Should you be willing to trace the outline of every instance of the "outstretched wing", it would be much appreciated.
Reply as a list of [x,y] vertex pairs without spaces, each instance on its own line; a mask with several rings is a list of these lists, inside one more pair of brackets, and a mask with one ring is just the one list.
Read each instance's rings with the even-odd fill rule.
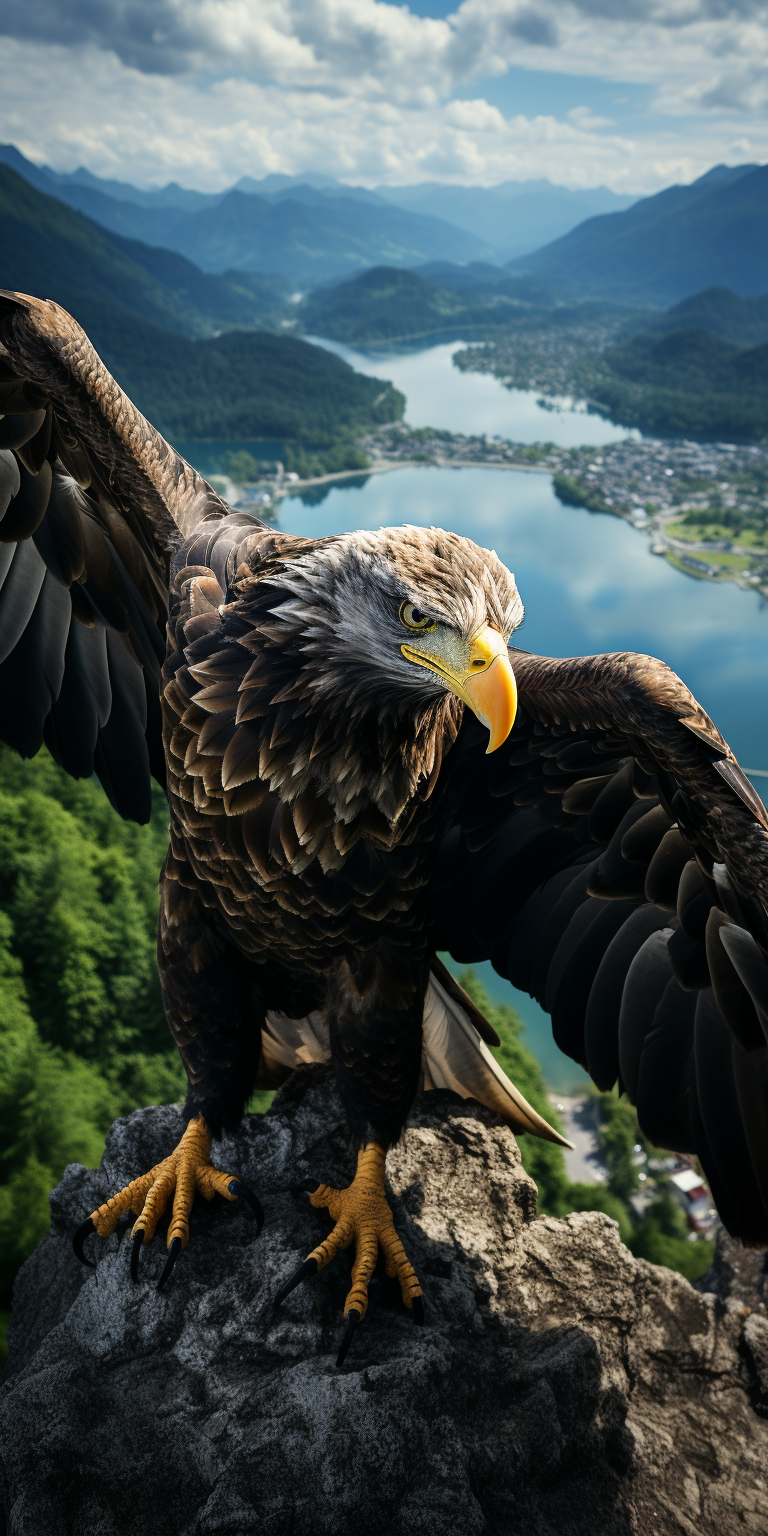
[[447,766],[439,844],[431,889],[437,941],[463,963],[489,959],[499,973],[536,998],[551,1016],[555,1041],[606,1091],[617,1082],[636,1106],[641,1129],[653,1143],[699,1156],[725,1226],[748,1242],[768,1243],[768,819],[765,808],[715,727],[674,673],[651,657],[620,654],[560,661],[510,651],[521,700],[515,727],[505,746],[487,758],[487,734],[468,716]]
[[97,774],[117,811],[142,822],[150,813],[150,775],[164,779],[158,684],[165,647],[169,552],[205,517],[224,517],[229,509],[138,412],[106,370],[78,324],[54,302],[0,292],[0,739],[29,757],[45,742],[56,760],[75,777]]

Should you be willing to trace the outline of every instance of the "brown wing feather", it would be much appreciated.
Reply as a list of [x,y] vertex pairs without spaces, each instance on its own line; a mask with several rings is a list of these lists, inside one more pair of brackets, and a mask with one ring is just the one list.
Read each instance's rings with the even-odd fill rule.
[[221,520],[229,511],[204,480],[177,455],[132,404],[103,365],[81,328],[56,303],[4,292],[0,296],[0,608],[0,738],[25,755],[34,755],[44,740],[58,761],[75,776],[97,772],[114,805],[126,816],[146,821],[150,810],[150,774],[164,782],[159,695],[160,668],[165,651],[170,553],[202,519]]
[[549,1012],[557,1045],[587,1068],[602,1090],[619,1083],[637,1109],[640,1126],[653,1143],[699,1156],[724,1223],[746,1241],[768,1243],[764,1145],[768,1113],[767,1079],[758,1071],[768,1040],[768,841],[765,807],[745,784],[726,742],[675,674],[653,658],[626,654],[556,660],[512,652],[521,706],[509,741],[488,759],[483,730],[466,718],[449,763],[443,797],[444,824],[431,887],[436,943],[464,963],[490,959],[497,970]]
[[670,775],[688,800],[701,830],[716,856],[726,863],[738,889],[768,904],[768,812],[738,766],[724,738],[677,675],[661,661],[649,656],[624,653],[560,660],[511,651],[521,701],[535,718],[558,725],[622,734],[640,750],[651,754],[655,765]]
[[173,545],[178,530],[187,537],[204,517],[226,516],[229,510],[204,479],[178,455],[131,402],[104,365],[82,329],[66,311],[52,301],[0,290],[0,339],[19,383],[12,377],[3,410],[12,410],[13,392],[21,386],[23,399],[41,408],[51,402],[61,436],[62,462],[72,453],[72,473],[78,453],[85,456],[87,468],[111,494],[120,496],[140,515],[157,546],[166,552]]

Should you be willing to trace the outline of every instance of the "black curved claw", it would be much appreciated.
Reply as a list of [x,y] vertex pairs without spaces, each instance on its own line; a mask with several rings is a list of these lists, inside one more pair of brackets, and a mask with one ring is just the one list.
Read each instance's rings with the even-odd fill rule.
[[423,1326],[424,1322],[424,1302],[422,1296],[413,1297],[412,1306],[413,1322],[419,1326]]
[[86,1237],[97,1230],[93,1219],[90,1215],[80,1224],[73,1237],[73,1249],[76,1256],[86,1267],[97,1268],[96,1263],[85,1257],[83,1250],[83,1244]]
[[182,1241],[180,1237],[176,1236],[172,1240],[165,1265],[157,1286],[158,1291],[162,1290],[173,1269],[177,1258],[182,1248]]
[[302,1195],[314,1193],[320,1186],[319,1181],[308,1179],[304,1179],[290,1186],[289,1192],[294,1200],[299,1201]]
[[238,1179],[232,1179],[228,1186],[229,1192],[244,1200],[252,1210],[256,1219],[257,1231],[256,1235],[258,1236],[264,1224],[264,1211],[256,1195]]
[[337,1359],[336,1364],[337,1368],[341,1367],[349,1350],[356,1329],[360,1321],[360,1313],[355,1309],[351,1309],[347,1314],[347,1324]]
[[139,1275],[138,1271],[139,1255],[144,1239],[144,1231],[139,1231],[134,1236],[132,1245],[130,1266],[131,1278],[134,1284],[138,1282]]
[[317,1259],[310,1257],[302,1263],[300,1267],[280,1289],[275,1297],[274,1304],[275,1309],[279,1308],[288,1295],[306,1279],[317,1273],[318,1268]]

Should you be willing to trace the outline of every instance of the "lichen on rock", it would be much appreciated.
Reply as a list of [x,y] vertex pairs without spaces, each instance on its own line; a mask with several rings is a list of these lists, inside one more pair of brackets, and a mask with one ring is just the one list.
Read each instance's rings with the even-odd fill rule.
[[288,1186],[308,1176],[344,1185],[355,1167],[339,1101],[325,1068],[295,1072],[267,1116],[252,1116],[214,1148],[214,1160],[257,1190],[268,1221],[258,1240],[250,1213],[239,1206],[195,1207],[188,1246],[162,1295],[155,1289],[166,1255],[161,1235],[142,1254],[139,1285],[129,1280],[130,1233],[90,1242],[97,1273],[80,1268],[71,1251],[71,1234],[82,1218],[116,1188],[166,1154],[179,1138],[180,1114],[174,1107],[143,1110],[114,1123],[100,1171],[70,1167],[52,1197],[52,1230],[19,1275],[14,1299],[8,1373],[0,1394],[0,1459],[9,1536],[257,1536],[625,1536],[719,1536],[768,1529],[768,1420],[765,1416],[768,1322],[740,1296],[699,1292],[677,1274],[636,1259],[621,1245],[616,1224],[598,1212],[537,1218],[535,1187],[522,1167],[514,1135],[493,1113],[442,1091],[422,1096],[386,1165],[396,1224],[425,1290],[426,1326],[415,1328],[385,1278],[371,1286],[371,1305],[342,1371],[335,1368],[351,1259],[345,1254],[274,1311],[274,1293],[328,1228],[328,1215],[293,1201]]

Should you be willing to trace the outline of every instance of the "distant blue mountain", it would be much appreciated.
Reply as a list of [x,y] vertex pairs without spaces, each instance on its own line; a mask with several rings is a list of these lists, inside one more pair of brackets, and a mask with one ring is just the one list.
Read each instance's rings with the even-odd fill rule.
[[297,284],[313,284],[382,264],[408,267],[439,258],[459,263],[494,258],[494,250],[476,235],[434,217],[401,209],[366,189],[352,188],[321,178],[265,178],[269,187],[246,180],[244,189],[217,194],[188,193],[173,184],[155,192],[142,192],[124,183],[107,183],[82,170],[66,175],[32,165],[12,146],[0,147],[0,158],[39,190],[80,211],[116,235],[178,252],[206,271],[277,272],[290,275]]
[[[119,235],[176,250],[207,269],[214,260],[216,270],[272,263],[293,274],[298,282],[312,284],[349,275],[371,264],[412,265],[438,260],[456,263],[483,260],[497,264],[564,234],[586,217],[631,206],[633,199],[602,188],[574,191],[544,181],[508,182],[490,188],[424,183],[414,186],[368,188],[341,183],[332,177],[312,172],[295,177],[274,172],[259,180],[244,175],[229,192],[201,193],[172,184],[147,191],[122,181],[99,178],[82,167],[68,174],[31,164],[14,146],[0,146],[0,158],[38,189],[60,199]],[[213,230],[214,214],[233,193],[261,200],[255,207],[229,203],[220,214],[229,233],[225,250]],[[278,204],[299,205],[308,211],[300,216],[295,208],[274,212]],[[328,229],[328,215],[338,223],[338,237]],[[184,215],[201,215],[185,222]]]
[[521,182],[510,181],[486,188],[429,183],[406,187],[377,188],[379,195],[398,206],[431,214],[472,232],[488,242],[503,261],[526,253],[565,234],[588,217],[628,209],[636,200],[633,196],[617,194],[604,187],[574,190],[554,185],[545,179]]
[[666,307],[710,287],[726,287],[742,297],[764,293],[768,277],[768,166],[745,165],[733,168],[718,165],[689,186],[674,186],[635,203],[630,209],[589,219],[563,237],[526,256],[509,261],[507,269],[551,283],[561,293]]
[[[765,291],[768,268],[768,166],[714,167],[690,186],[675,186],[637,202],[602,187],[574,191],[544,181],[508,182],[486,188],[433,183],[372,189],[344,184],[317,172],[295,177],[274,173],[260,179],[244,176],[233,189],[218,193],[196,192],[175,184],[145,191],[123,181],[100,179],[84,168],[66,174],[32,164],[13,146],[0,146],[0,158],[37,189],[81,212],[117,236],[179,253],[207,272],[279,273],[300,289],[349,278],[371,267],[474,267],[472,287],[480,275],[476,264],[485,264],[491,287],[493,269],[504,261],[507,272],[535,279],[537,292],[665,307],[712,286],[728,287],[740,296]],[[422,275],[450,287],[462,285],[460,275],[449,281],[428,270]]]
[[173,181],[160,189],[143,190],[125,182],[97,177],[83,166],[71,173],[56,172],[47,166],[38,167],[28,160],[12,145],[0,145],[0,162],[9,166],[39,190],[54,196],[83,212],[89,211],[80,203],[90,195],[105,196],[120,202],[133,203],[141,207],[166,207],[193,211],[205,206],[213,206],[223,194],[207,194],[183,188]]
[[0,165],[0,286],[53,298],[71,311],[89,331],[98,347],[121,330],[135,330],[138,322],[191,337],[211,337],[228,330],[279,329],[292,317],[294,307],[287,304],[284,284],[274,277],[247,273],[211,274],[203,272],[178,253],[115,236],[47,192],[42,192],[7,165]]

